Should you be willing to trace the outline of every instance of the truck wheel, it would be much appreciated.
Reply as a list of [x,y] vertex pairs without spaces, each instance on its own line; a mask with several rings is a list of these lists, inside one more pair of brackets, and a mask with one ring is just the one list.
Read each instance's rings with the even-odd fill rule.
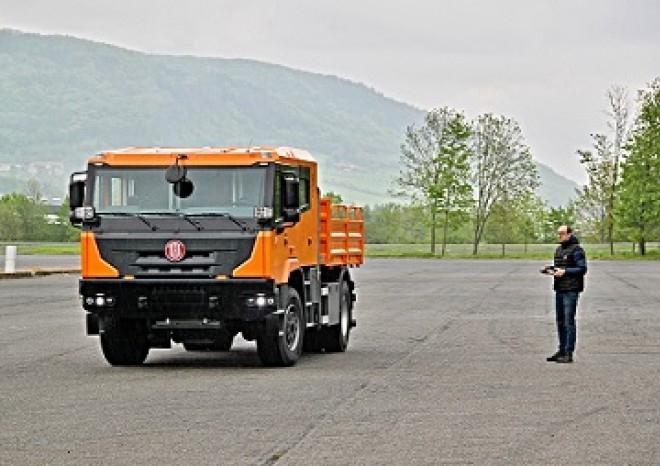
[[257,337],[257,348],[259,356],[263,364],[267,366],[290,366],[295,364],[301,355],[303,345],[304,327],[302,307],[300,298],[298,293],[294,288],[289,288],[283,319],[283,324],[278,335],[262,335]]
[[136,319],[124,319],[113,317],[106,317],[102,319],[102,331],[100,338],[102,351],[108,363],[118,366],[132,366],[141,365],[145,360],[149,351],[149,346],[147,340],[147,334],[144,321]]
[[321,329],[322,337],[322,344],[327,352],[344,352],[348,346],[351,324],[351,295],[347,282],[342,282],[340,290],[340,323]]

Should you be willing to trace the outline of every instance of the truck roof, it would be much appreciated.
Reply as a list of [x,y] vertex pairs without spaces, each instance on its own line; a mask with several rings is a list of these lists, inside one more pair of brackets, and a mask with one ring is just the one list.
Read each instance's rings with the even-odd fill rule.
[[253,163],[259,161],[272,161],[285,160],[290,162],[294,160],[315,163],[315,159],[305,150],[288,147],[257,146],[249,147],[184,147],[180,148],[172,147],[129,147],[102,151],[89,158],[89,163],[107,163],[111,165],[155,165],[172,163],[180,155],[186,155],[191,164]]

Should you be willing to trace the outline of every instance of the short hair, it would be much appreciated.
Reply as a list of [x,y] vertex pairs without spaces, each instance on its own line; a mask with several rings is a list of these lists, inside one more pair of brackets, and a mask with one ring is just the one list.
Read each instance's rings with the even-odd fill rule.
[[568,224],[561,224],[558,228],[558,234],[560,230],[561,231],[565,230],[567,234],[572,234],[572,227]]

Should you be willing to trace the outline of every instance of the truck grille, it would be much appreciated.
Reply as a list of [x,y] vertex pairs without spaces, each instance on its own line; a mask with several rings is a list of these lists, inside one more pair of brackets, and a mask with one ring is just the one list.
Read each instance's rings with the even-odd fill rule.
[[212,274],[214,266],[220,266],[213,251],[196,251],[187,254],[183,260],[179,262],[171,262],[167,260],[163,252],[144,252],[142,251],[137,253],[137,257],[134,262],[137,274],[201,274],[208,275]]

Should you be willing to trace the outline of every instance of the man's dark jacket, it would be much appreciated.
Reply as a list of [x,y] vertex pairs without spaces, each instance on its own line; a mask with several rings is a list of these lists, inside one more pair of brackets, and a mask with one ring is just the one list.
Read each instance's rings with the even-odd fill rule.
[[575,236],[571,235],[567,241],[560,243],[555,252],[554,259],[554,264],[555,268],[562,268],[566,271],[563,277],[554,277],[554,290],[559,292],[570,291],[576,291],[581,292],[584,288],[584,276],[587,271],[587,263],[585,253],[578,240]]

